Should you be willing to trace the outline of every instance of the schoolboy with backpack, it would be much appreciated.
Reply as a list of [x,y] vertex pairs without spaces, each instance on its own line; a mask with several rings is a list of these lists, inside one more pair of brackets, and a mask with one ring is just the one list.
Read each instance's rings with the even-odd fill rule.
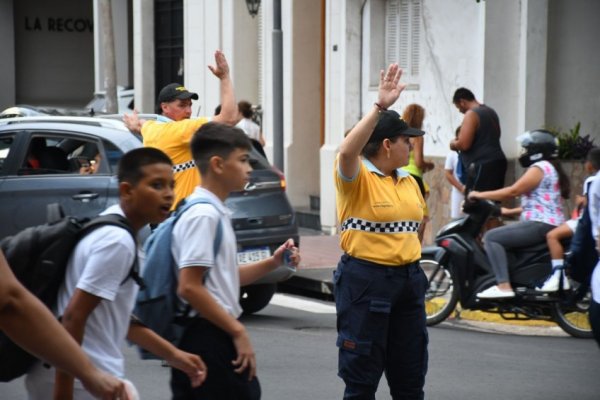
[[[134,399],[137,395],[134,385],[124,379],[124,361],[121,349],[126,338],[167,360],[174,366],[183,369],[187,378],[192,380],[192,385],[199,385],[204,378],[205,366],[199,357],[179,350],[146,327],[131,320],[131,314],[138,290],[138,283],[129,277],[137,255],[137,243],[129,231],[120,226],[109,225],[99,227],[79,240],[69,258],[63,284],[58,293],[55,311],[65,328],[81,346],[97,367],[125,380]],[[102,215],[116,214],[122,216],[135,234],[148,223],[159,223],[167,217],[174,197],[173,186],[172,163],[166,155],[157,149],[141,148],[125,153],[119,163],[118,173],[120,204],[109,207]],[[54,393],[54,399],[84,399],[91,398],[78,381],[74,382],[73,377],[37,362],[27,374],[26,385],[30,400],[47,399],[50,393]]]
[[127,399],[124,382],[97,369],[74,340],[63,328],[44,304],[26,289],[17,279],[12,272],[1,250],[0,251],[0,331],[12,338],[20,345],[59,368],[69,372],[78,377],[89,392],[101,399]]
[[[78,241],[94,230],[103,226],[110,225],[121,227],[135,237],[126,219],[120,215],[112,214],[101,216],[89,221],[85,219],[81,220],[74,217],[65,217],[58,203],[48,205],[48,223],[27,228],[13,236],[5,238],[0,242],[0,247],[4,253],[15,277],[49,309],[53,310],[56,305],[58,291],[65,279],[66,266],[70,255]],[[0,381],[6,382],[24,375],[35,362],[37,358],[20,347],[4,334],[0,333]],[[130,276],[141,284],[137,269],[137,257],[130,268]]]
[[[202,126],[194,135],[191,144],[193,158],[202,176],[202,184],[185,200],[189,203],[199,198],[208,200],[211,204],[195,204],[182,214],[172,229],[172,240],[170,248],[175,264],[178,268],[177,293],[191,311],[179,317],[183,329],[178,348],[202,356],[210,372],[202,386],[193,388],[181,372],[172,368],[171,387],[174,399],[260,399],[260,386],[256,376],[256,363],[254,351],[246,328],[238,319],[242,311],[239,302],[240,285],[250,284],[283,263],[284,253],[288,253],[291,266],[298,264],[300,257],[291,238],[277,249],[271,257],[253,264],[238,266],[236,237],[232,227],[230,212],[223,203],[231,192],[242,190],[249,180],[251,168],[249,161],[250,142],[242,130],[217,123],[211,122]],[[217,250],[214,242],[220,228],[222,237]]]

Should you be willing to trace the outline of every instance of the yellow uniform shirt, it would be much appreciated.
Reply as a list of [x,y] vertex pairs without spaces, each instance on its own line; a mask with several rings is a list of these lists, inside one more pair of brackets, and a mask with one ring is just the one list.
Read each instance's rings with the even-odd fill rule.
[[200,183],[200,175],[192,156],[190,147],[190,143],[194,133],[204,124],[209,121],[207,118],[189,119],[178,121],[174,121],[165,117],[161,117],[155,121],[151,120],[144,123],[141,130],[144,146],[158,148],[168,155],[174,164],[173,168],[175,183],[175,199],[172,209],[183,199],[190,195]]
[[363,159],[354,178],[344,177],[340,172],[337,159],[335,169],[336,200],[338,219],[341,225],[340,243],[343,250],[351,256],[379,264],[391,266],[399,266],[419,260],[421,256],[421,247],[417,232],[423,217],[425,203],[415,180],[406,172],[398,168],[396,183],[391,176],[384,176],[370,161]]

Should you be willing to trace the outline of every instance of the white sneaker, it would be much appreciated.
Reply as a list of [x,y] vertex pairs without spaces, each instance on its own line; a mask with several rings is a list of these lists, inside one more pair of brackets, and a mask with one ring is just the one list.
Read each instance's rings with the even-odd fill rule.
[[566,290],[570,289],[569,281],[564,274],[564,269],[557,269],[549,276],[542,286],[537,288],[538,291],[545,292],[554,292],[559,290],[560,278],[562,274],[563,284],[563,289]]
[[479,298],[488,299],[511,298],[515,296],[514,290],[507,290],[509,291],[499,289],[498,286],[495,285],[475,295]]

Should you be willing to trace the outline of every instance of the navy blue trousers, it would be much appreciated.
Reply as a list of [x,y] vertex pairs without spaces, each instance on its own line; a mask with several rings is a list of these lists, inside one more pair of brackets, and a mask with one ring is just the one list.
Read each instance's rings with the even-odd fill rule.
[[424,301],[424,297],[428,284],[427,278],[417,262],[397,267],[389,267],[354,258],[346,254],[342,256],[334,275],[334,293],[336,302],[339,357],[338,374],[345,382],[344,399],[361,400],[375,400],[375,393],[382,374],[386,375],[393,400],[424,399],[423,390],[428,363],[428,337]]
[[240,374],[236,373],[231,362],[237,358],[237,351],[230,336],[224,331],[202,318],[194,318],[189,320],[178,347],[183,350],[201,356],[207,367],[207,379],[199,388],[192,388],[188,376],[180,370],[171,368],[171,388],[174,400],[259,400],[261,396],[261,389],[257,377],[248,382],[247,370]]

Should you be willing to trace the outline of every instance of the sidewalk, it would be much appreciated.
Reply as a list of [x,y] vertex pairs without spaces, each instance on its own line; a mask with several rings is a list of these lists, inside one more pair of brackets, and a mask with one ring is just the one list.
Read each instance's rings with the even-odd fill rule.
[[342,251],[339,246],[339,235],[330,236],[326,235],[304,235],[300,237],[300,248],[302,259],[295,275],[283,284],[288,289],[293,291],[310,292],[317,295],[317,297],[332,300],[333,290],[332,275],[342,254]]
[[[316,231],[305,230],[300,236],[300,248],[302,259],[295,275],[287,281],[280,284],[281,289],[292,293],[307,294],[324,300],[333,300],[333,289],[332,276],[342,253],[339,244],[339,235],[321,235]],[[537,320],[515,321],[507,321],[497,314],[480,311],[460,310],[449,317],[448,321],[457,321],[461,320],[504,324],[527,327],[543,327],[547,328],[554,327],[558,328],[556,323]]]

